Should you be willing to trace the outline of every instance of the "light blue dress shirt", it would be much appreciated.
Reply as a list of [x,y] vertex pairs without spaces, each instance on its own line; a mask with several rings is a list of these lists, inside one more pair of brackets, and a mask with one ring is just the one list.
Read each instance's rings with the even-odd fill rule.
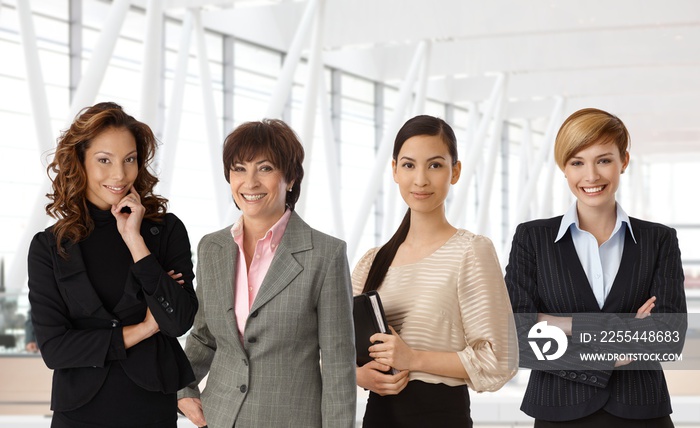
[[571,230],[572,239],[578,256],[597,301],[598,306],[602,309],[612,286],[619,268],[624,248],[625,238],[625,230],[622,226],[623,222],[627,227],[635,244],[637,243],[630,225],[629,217],[618,203],[616,206],[616,221],[614,229],[609,239],[599,246],[595,237],[589,232],[580,229],[576,203],[574,203],[562,218],[555,242],[559,241],[565,234],[567,230]]

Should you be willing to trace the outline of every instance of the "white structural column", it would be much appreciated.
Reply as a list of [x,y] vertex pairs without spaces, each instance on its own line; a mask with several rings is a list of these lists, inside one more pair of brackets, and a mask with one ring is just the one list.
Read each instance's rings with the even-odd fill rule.
[[98,41],[92,51],[92,57],[76,91],[72,101],[68,119],[67,120],[69,124],[77,113],[83,108],[93,104],[98,91],[103,79],[119,35],[119,33],[131,3],[130,0],[114,0],[110,9],[109,15],[100,35]]
[[[550,218],[553,214],[553,198],[555,186],[553,182],[555,172],[558,168],[554,160],[553,151],[550,150],[550,155],[545,159],[545,163],[543,171],[544,177],[543,193],[540,202],[540,206],[538,214],[537,213],[538,218]],[[553,148],[553,142],[550,144]]]
[[411,118],[418,115],[425,114],[426,96],[432,47],[431,41],[425,41],[425,53],[421,65],[417,83]]
[[293,81],[293,77],[301,55],[301,51],[310,29],[312,22],[319,0],[308,0],[304,13],[287,53],[285,59],[279,78],[273,91],[266,115],[267,118],[281,118],[285,104],[289,96]]
[[163,25],[164,0],[148,0],[146,15],[146,29],[144,45],[142,73],[141,88],[141,109],[139,119],[153,128],[155,128],[158,115],[158,103],[160,98],[161,78],[161,60]]
[[[49,152],[54,146],[47,97],[44,82],[36,41],[36,35],[31,14],[30,0],[16,2],[22,43],[24,53],[31,108],[38,145],[41,152]],[[38,231],[44,228],[48,220],[43,207],[47,201],[45,196],[49,190],[48,183],[43,182],[35,198],[26,227],[21,237],[12,263],[8,272],[7,291],[16,291],[21,289],[26,282],[27,272],[27,255],[29,244],[33,235]]]
[[[467,197],[472,178],[475,174],[477,164],[482,156],[483,145],[488,129],[502,93],[506,77],[502,74],[498,74],[496,80],[492,88],[488,101],[486,101],[486,108],[482,116],[473,138],[470,144],[472,148],[468,153],[466,160],[462,164],[462,172],[453,203],[448,212],[448,218],[459,224],[463,216]],[[476,107],[473,114],[477,114]]]
[[[649,165],[644,156],[636,156],[631,160],[630,165],[625,172],[625,175],[630,174],[630,176],[625,178],[629,181],[631,188],[631,195],[630,207],[624,206],[625,209],[632,213],[635,217],[648,218],[650,205],[648,187],[648,171]],[[629,203],[625,201],[624,204],[626,205]]]
[[[535,192],[540,172],[552,152],[553,142],[556,132],[560,123],[564,102],[563,97],[556,97],[554,106],[550,115],[548,123],[539,153],[536,156],[534,164],[525,187],[519,198],[515,218],[515,224],[518,224],[526,219],[526,215],[531,199]],[[551,189],[544,189],[546,191],[551,193]],[[551,197],[548,195],[542,195],[542,197]]]
[[[533,149],[532,144],[532,127],[531,122],[528,118],[524,120],[522,135],[523,135],[520,147],[519,160],[520,158],[519,168],[519,172],[517,184],[518,186],[516,194],[515,192],[516,200],[516,205],[519,200],[518,196],[524,193],[529,175],[533,173],[529,168],[531,166]],[[526,216],[530,215],[526,212]]]
[[170,99],[163,137],[163,145],[160,150],[160,156],[159,165],[160,175],[159,190],[161,194],[168,194],[171,187],[180,128],[189,56],[192,27],[192,11],[188,9],[185,14],[180,35],[179,48],[171,98]]
[[222,139],[220,133],[220,126],[216,112],[211,75],[206,47],[205,35],[201,20],[201,14],[199,10],[193,10],[192,14],[195,34],[197,39],[198,57],[204,111],[204,115],[209,143],[209,150],[215,199],[220,223],[222,226],[227,223],[227,217],[228,209],[231,204],[231,191],[223,177],[222,166]]
[[477,222],[476,233],[487,234],[489,225],[490,198],[492,191],[494,177],[496,174],[496,163],[499,150],[501,143],[501,138],[504,114],[506,105],[505,94],[508,80],[504,79],[500,93],[496,101],[496,105],[493,120],[493,128],[489,144],[490,144],[482,177],[483,179],[479,191],[479,209],[477,213]]
[[359,205],[354,225],[347,239],[348,245],[348,256],[351,260],[356,253],[360,238],[365,226],[367,217],[382,185],[382,178],[387,166],[387,161],[391,156],[393,140],[403,121],[406,108],[409,102],[413,86],[419,71],[420,65],[426,51],[426,42],[420,42],[415,51],[405,79],[402,84],[391,120],[384,133],[383,137],[376,154],[375,163],[363,198]]
[[51,122],[48,107],[48,101],[46,93],[42,70],[38,53],[39,52],[36,41],[36,35],[32,19],[30,1],[17,1],[17,9],[27,75],[27,81],[30,94],[30,101],[37,140],[41,151],[49,151],[54,147],[53,140],[53,134],[51,130]]
[[[385,196],[384,200],[385,210],[382,220],[382,240],[387,241],[394,233],[404,216],[405,206],[404,202],[398,193],[398,186],[391,184],[385,190]],[[425,113],[428,73],[431,51],[431,45],[430,41],[425,41],[426,46],[424,55],[421,64],[419,74],[417,79],[415,93],[410,117],[414,117]]]
[[334,234],[341,239],[345,239],[345,234],[340,196],[340,166],[335,134],[332,121],[332,112],[326,96],[326,86],[324,73],[320,73],[318,82],[320,95],[319,99],[320,105],[320,109],[323,121],[323,138],[326,157],[325,165],[327,169],[328,187],[330,196],[334,229]]
[[314,14],[313,27],[307,77],[303,100],[302,123],[300,131],[300,137],[305,150],[305,158],[303,163],[304,175],[300,197],[296,205],[296,209],[303,218],[308,197],[309,177],[311,173],[311,159],[313,150],[318,97],[325,97],[325,89],[319,93],[319,78],[323,71],[323,63],[322,58],[324,23],[325,19],[324,10],[325,0],[315,0],[319,3]]
[[[452,194],[447,212],[448,219],[455,227],[462,228],[466,227],[465,211],[467,204],[469,186],[471,179],[466,179],[463,168],[460,179],[451,189]],[[458,145],[459,153],[459,157],[463,167],[469,159],[476,155],[480,149],[474,143],[474,139],[479,121],[480,114],[475,102],[469,102],[467,106],[469,113],[466,126],[466,130],[462,144]]]

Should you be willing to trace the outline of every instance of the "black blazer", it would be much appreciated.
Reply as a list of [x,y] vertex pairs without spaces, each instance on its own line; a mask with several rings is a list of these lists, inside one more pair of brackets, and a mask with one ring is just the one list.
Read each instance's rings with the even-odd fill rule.
[[[592,350],[576,340],[582,331],[598,331],[629,328],[625,323],[634,322],[635,330],[648,331],[674,329],[682,334],[682,340],[671,345],[669,352],[681,352],[687,323],[686,315],[665,317],[656,314],[687,314],[684,287],[684,277],[675,230],[663,225],[630,218],[636,244],[627,228],[621,264],[603,308],[599,308],[575,249],[570,230],[558,242],[554,243],[561,221],[560,217],[528,222],[517,226],[505,278],[514,313],[525,314],[547,313],[573,316],[572,335],[567,351]],[[664,374],[659,365],[657,370],[632,370],[634,362],[623,370],[615,370],[613,361],[588,366],[576,365],[581,370],[572,370],[572,365],[563,360],[560,368],[552,361],[551,370],[532,370],[521,409],[534,418],[553,421],[563,421],[581,418],[602,409],[616,416],[633,419],[646,419],[669,415],[672,411]],[[613,314],[634,313],[651,296],[657,297],[652,316],[641,320],[624,320]],[[527,366],[531,350],[527,344],[520,347],[521,365]],[[518,322],[519,337],[526,337],[530,326]]]
[[[57,411],[73,410],[89,402],[105,381],[111,364],[117,362],[134,382],[146,390],[173,393],[194,380],[192,369],[177,339],[191,327],[198,305],[192,284],[194,276],[189,241],[184,225],[174,214],[167,214],[161,223],[143,219],[141,233],[152,254],[132,265],[125,286],[124,295],[111,313],[105,309],[88,277],[79,245],[66,243],[65,247],[69,255],[67,260],[58,255],[56,241],[51,227],[35,235],[29,249],[28,265],[29,279],[29,297],[37,341],[46,365],[54,370],[52,392],[51,409]],[[122,327],[140,323],[144,319],[147,306],[160,326],[160,332],[128,349],[124,349]],[[167,275],[166,269],[182,273],[185,282],[182,286]]]

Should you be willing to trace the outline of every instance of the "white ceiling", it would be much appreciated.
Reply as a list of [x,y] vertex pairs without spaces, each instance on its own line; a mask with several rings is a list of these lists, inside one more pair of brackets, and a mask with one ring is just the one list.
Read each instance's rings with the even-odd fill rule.
[[[404,78],[419,41],[430,41],[428,97],[458,103],[482,101],[489,96],[497,72],[507,75],[508,119],[541,119],[551,114],[554,97],[561,96],[565,101],[565,115],[584,107],[599,107],[620,116],[630,129],[636,152],[681,155],[700,152],[700,0],[325,0],[324,63],[371,79],[397,84]],[[306,1],[210,0],[171,0],[166,3],[170,15],[181,16],[183,7],[204,7],[203,23],[206,27],[280,50],[288,49],[306,6]]]

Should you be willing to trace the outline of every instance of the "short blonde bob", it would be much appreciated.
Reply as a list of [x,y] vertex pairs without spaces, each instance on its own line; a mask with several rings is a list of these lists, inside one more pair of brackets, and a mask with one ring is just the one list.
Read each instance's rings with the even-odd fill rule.
[[560,169],[564,170],[566,163],[579,152],[595,144],[601,144],[614,143],[617,147],[623,160],[630,144],[630,136],[623,122],[617,117],[604,111],[593,108],[586,108],[577,111],[568,117],[561,126],[555,141],[554,154],[555,160]]

